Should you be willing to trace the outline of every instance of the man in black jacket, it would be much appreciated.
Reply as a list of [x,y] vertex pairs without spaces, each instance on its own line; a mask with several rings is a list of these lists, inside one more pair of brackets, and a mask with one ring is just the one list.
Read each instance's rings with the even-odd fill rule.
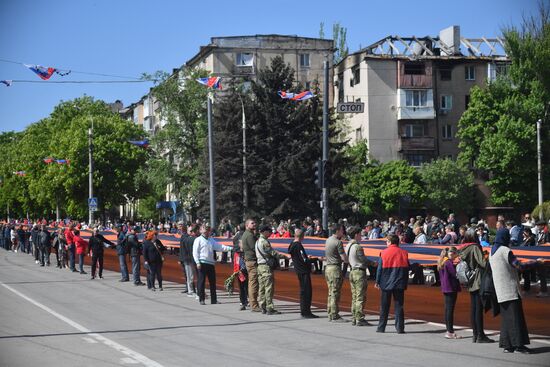
[[300,306],[302,318],[318,318],[317,315],[312,314],[311,309],[312,294],[311,275],[311,264],[303,246],[302,243],[304,236],[302,229],[295,229],[294,241],[289,245],[288,252],[292,257],[294,269],[298,277],[300,288]]
[[117,233],[117,242],[116,249],[119,260],[120,270],[121,274],[121,278],[118,282],[125,282],[129,281],[129,276],[128,269],[126,261],[126,257],[128,252],[127,245],[126,236],[119,225],[116,229]]
[[[34,256],[36,265],[40,263],[39,257],[40,259],[39,242],[39,229],[37,225],[34,225],[31,231],[31,237],[30,237],[32,244],[32,249]],[[9,239],[9,232],[8,234],[8,241]]]
[[93,229],[93,234],[89,241],[89,245],[88,252],[91,252],[92,256],[92,270],[91,279],[95,279],[97,265],[99,262],[99,268],[98,275],[100,279],[103,279],[102,274],[103,270],[104,250],[105,244],[107,244],[114,248],[115,244],[107,239],[102,235],[100,233],[97,227]]
[[136,286],[145,284],[141,282],[140,275],[140,260],[142,248],[137,236],[137,232],[139,231],[139,227],[133,227],[131,231],[128,235],[126,239],[128,248],[129,248],[132,265],[133,281]]
[[45,265],[50,266],[50,256],[51,242],[51,238],[50,234],[47,230],[46,226],[42,225],[40,231],[38,235],[38,242],[40,254],[40,267]]
[[186,292],[189,297],[195,297],[196,293],[196,289],[194,280],[195,276],[196,269],[196,265],[193,258],[193,246],[194,240],[198,237],[199,233],[199,227],[195,224],[190,230],[187,234],[187,227],[184,226],[184,231],[180,240],[180,263],[184,269],[186,280],[187,288]]

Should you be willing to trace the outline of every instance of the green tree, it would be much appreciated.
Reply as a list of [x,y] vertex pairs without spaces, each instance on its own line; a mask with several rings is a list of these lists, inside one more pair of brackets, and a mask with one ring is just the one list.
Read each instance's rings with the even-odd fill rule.
[[[345,188],[358,202],[361,211],[366,215],[373,215],[377,217],[382,217],[388,214],[398,213],[400,201],[406,198],[413,206],[421,206],[425,197],[418,172],[405,161],[401,160],[396,160],[381,164],[377,162],[356,164],[353,169],[346,174],[348,181]],[[358,147],[351,154],[359,161],[362,157],[364,152],[362,147]]]
[[[508,75],[490,83],[486,89],[473,88],[470,97],[470,105],[459,121],[459,160],[487,176],[486,184],[491,190],[491,201],[496,205],[509,205],[524,209],[531,208],[536,200],[536,137],[535,124],[538,119],[543,119],[542,146],[547,146],[550,142],[550,120],[548,116],[550,101],[550,26],[547,9],[542,7],[539,16],[526,19],[521,29],[511,27],[504,30],[505,47],[511,61]],[[549,154],[543,154],[544,180],[550,180]],[[547,188],[546,195],[550,193]]]
[[334,55],[334,64],[338,63],[346,57],[349,53],[349,49],[347,45],[347,28],[341,26],[339,22],[333,23],[333,35],[334,45],[336,48]]
[[472,173],[467,166],[451,159],[438,159],[429,163],[423,164],[419,172],[421,179],[425,188],[426,196],[431,208],[446,214],[453,212],[469,214],[473,208],[474,186],[474,178]]

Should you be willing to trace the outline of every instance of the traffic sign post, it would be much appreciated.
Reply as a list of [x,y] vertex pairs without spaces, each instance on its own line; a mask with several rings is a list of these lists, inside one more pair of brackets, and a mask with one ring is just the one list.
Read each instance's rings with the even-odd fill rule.
[[362,102],[342,102],[337,104],[337,112],[340,113],[363,113],[364,111],[364,103]]
[[98,210],[98,201],[97,197],[90,197],[92,198],[88,198],[88,201],[89,211],[94,212]]

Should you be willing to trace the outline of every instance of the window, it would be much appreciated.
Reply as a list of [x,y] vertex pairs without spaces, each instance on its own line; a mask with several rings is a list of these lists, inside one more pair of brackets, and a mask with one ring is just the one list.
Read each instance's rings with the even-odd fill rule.
[[445,110],[451,110],[452,108],[452,96],[448,95],[442,95],[441,98],[440,105],[440,109]]
[[423,107],[427,106],[427,91],[425,90],[407,90],[405,91],[406,95],[406,107]]
[[469,95],[465,95],[465,109],[468,109],[469,104],[470,100],[470,96]]
[[465,80],[475,80],[475,67],[473,66],[466,66],[465,69]]
[[407,62],[404,66],[404,74],[409,75],[424,75],[425,73],[425,67],[424,63],[420,63]]
[[352,68],[352,72],[353,84],[356,85],[360,83],[360,70],[359,66],[355,66],[357,67]]
[[305,88],[306,90],[310,90],[311,86],[311,82],[307,81],[305,83]]
[[448,124],[444,124],[446,125],[442,125],[442,138],[445,140],[451,140],[453,137],[452,130],[452,125]]
[[362,139],[362,130],[361,128],[357,128],[356,131],[356,141],[361,141]]
[[440,80],[445,81],[450,81],[452,78],[452,69],[448,68],[443,68],[439,70],[440,76]]
[[253,66],[253,63],[254,57],[252,53],[237,53],[236,58],[236,65],[239,66]]
[[406,124],[405,127],[404,136],[408,138],[417,137],[421,137],[425,136],[425,125],[423,124]]
[[343,73],[340,73],[338,76],[338,101],[340,102],[344,102],[344,80]]
[[416,167],[420,167],[423,163],[425,163],[429,161],[429,157],[423,154],[406,154],[405,157],[410,166]]
[[310,55],[308,54],[300,54],[300,67],[310,67]]

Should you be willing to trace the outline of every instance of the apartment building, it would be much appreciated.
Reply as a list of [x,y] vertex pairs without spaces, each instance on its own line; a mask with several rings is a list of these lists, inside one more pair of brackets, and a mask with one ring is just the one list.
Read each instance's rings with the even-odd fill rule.
[[348,56],[334,67],[334,90],[335,102],[365,102],[364,113],[344,114],[350,125],[350,137],[352,141],[366,139],[371,157],[382,162],[405,158],[413,167],[437,157],[456,157],[458,153],[458,140],[456,136],[458,121],[468,106],[470,89],[475,86],[483,87],[500,73],[505,72],[509,61],[503,49],[503,42],[499,38],[489,39],[485,38],[471,39],[461,37],[458,25],[440,31],[439,36],[414,37],[389,36]]
[[[241,78],[245,80],[255,80],[259,70],[269,67],[273,58],[279,56],[295,70],[295,81],[300,83],[306,90],[318,86],[322,89],[324,79],[323,64],[325,60],[329,62],[329,69],[332,73],[334,47],[333,40],[285,35],[252,35],[246,36],[212,37],[209,45],[201,47],[199,52],[185,63],[186,68],[201,68],[209,71],[212,75],[224,78]],[[328,81],[332,80],[332,74],[330,74]],[[329,101],[334,100],[330,94]],[[333,92],[330,87],[329,94]]]

